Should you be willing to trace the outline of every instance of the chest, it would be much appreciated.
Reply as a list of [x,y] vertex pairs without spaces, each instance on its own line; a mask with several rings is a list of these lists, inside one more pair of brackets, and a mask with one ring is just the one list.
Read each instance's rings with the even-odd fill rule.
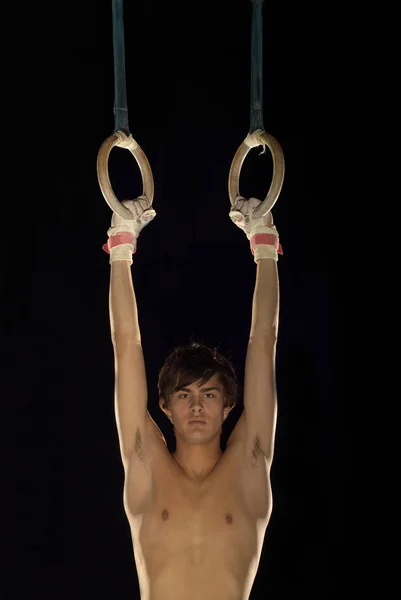
[[230,539],[234,544],[238,538],[246,539],[252,544],[253,517],[239,495],[231,488],[229,493],[218,486],[211,489],[199,490],[189,490],[184,486],[179,486],[169,492],[157,494],[152,510],[145,516],[146,530],[149,541],[156,536],[159,543],[167,542],[171,550],[187,547],[204,549],[220,540],[226,546]]
[[271,509],[270,484],[268,474],[262,459],[244,464],[236,454],[233,448],[224,453],[210,476],[203,483],[195,483],[188,480],[171,457],[155,473],[155,484],[153,497],[148,509],[138,516],[137,523],[141,525],[137,532],[143,546],[149,548],[157,546],[159,551],[164,546],[169,553],[188,551],[196,553],[197,547],[204,555],[209,549],[215,553],[221,545],[221,551],[227,552],[227,548],[241,544],[243,548],[255,548],[260,542],[260,528],[265,529]]

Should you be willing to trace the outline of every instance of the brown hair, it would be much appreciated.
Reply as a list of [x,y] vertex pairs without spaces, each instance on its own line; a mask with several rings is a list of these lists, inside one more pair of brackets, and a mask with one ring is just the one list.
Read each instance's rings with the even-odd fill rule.
[[219,353],[216,348],[210,348],[201,343],[191,342],[174,348],[167,357],[159,373],[158,383],[159,403],[160,408],[169,408],[169,401],[172,394],[196,381],[201,380],[201,386],[218,372],[224,390],[225,402],[224,407],[234,407],[239,387],[234,368],[230,360]]

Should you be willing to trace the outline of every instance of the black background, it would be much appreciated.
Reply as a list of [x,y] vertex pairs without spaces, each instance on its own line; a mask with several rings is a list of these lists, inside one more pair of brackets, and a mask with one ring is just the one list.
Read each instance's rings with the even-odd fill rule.
[[[114,131],[114,97],[111,1],[36,6],[33,30],[29,28],[30,15],[24,12],[24,27],[30,31],[7,89],[11,102],[19,84],[21,112],[12,126],[16,134],[11,185],[19,192],[18,207],[7,222],[2,275],[2,334],[5,406],[11,405],[13,418],[2,425],[13,440],[5,452],[13,483],[7,522],[7,599],[25,598],[28,592],[44,598],[140,598],[130,534],[122,503],[123,476],[113,410],[114,367],[108,315],[109,261],[102,248],[112,215],[99,190],[96,173],[96,157],[102,141]],[[249,130],[249,100],[251,11],[249,2],[168,3],[150,0],[125,4],[126,69],[130,130],[146,153],[154,173],[156,219],[141,233],[132,267],[148,381],[150,412],[165,435],[170,449],[175,448],[171,425],[157,406],[157,376],[167,352],[175,345],[192,339],[215,346],[232,360],[242,385],[256,267],[244,234],[229,220],[228,173],[233,155]],[[336,586],[343,535],[343,493],[342,320],[338,284],[330,254],[334,234],[324,213],[324,186],[314,178],[307,149],[315,99],[309,89],[308,20],[301,5],[286,1],[264,1],[264,126],[281,143],[287,164],[284,186],[273,213],[285,254],[279,260],[281,303],[277,372],[279,411],[272,478],[274,506],[251,598],[288,599],[295,597],[328,599]],[[118,198],[133,198],[141,192],[140,173],[128,152],[116,148],[110,155],[110,177]],[[241,173],[241,194],[263,198],[271,182],[271,156],[252,149]],[[241,402],[228,418],[222,440],[223,446],[242,409]],[[323,136],[328,124],[318,121]]]

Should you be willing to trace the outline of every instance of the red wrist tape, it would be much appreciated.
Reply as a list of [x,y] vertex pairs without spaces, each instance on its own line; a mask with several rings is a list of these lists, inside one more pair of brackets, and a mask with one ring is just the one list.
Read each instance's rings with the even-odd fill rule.
[[[135,236],[131,233],[127,232],[123,232],[109,237],[108,241],[101,247],[106,253],[110,254],[110,250],[115,247],[122,244],[135,244]],[[134,249],[133,254],[136,253]]]
[[265,233],[256,233],[251,237],[250,242],[252,254],[254,254],[254,249],[256,245],[269,245],[274,246],[279,254],[283,255],[282,247],[277,236],[273,234]]

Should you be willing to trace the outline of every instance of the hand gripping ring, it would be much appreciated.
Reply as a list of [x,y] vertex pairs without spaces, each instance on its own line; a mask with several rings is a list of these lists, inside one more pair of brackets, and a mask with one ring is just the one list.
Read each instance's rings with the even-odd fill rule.
[[230,170],[228,184],[230,200],[232,207],[240,195],[239,188],[239,182],[242,165],[251,148],[261,145],[267,145],[271,151],[273,162],[273,174],[270,188],[265,199],[257,209],[253,213],[253,218],[259,218],[266,215],[272,209],[278,198],[283,184],[285,167],[283,151],[277,140],[272,136],[264,131],[259,129],[248,135],[238,149],[233,159]]
[[104,141],[99,150],[97,158],[97,173],[99,185],[103,195],[107,203],[114,212],[121,217],[128,220],[135,220],[136,217],[124,206],[120,202],[115,195],[110,182],[108,170],[108,160],[110,152],[114,146],[125,148],[131,152],[137,163],[141,172],[143,187],[143,191],[142,195],[146,197],[152,206],[154,194],[154,182],[151,168],[145,153],[134,139],[131,134],[129,136],[118,130]]

